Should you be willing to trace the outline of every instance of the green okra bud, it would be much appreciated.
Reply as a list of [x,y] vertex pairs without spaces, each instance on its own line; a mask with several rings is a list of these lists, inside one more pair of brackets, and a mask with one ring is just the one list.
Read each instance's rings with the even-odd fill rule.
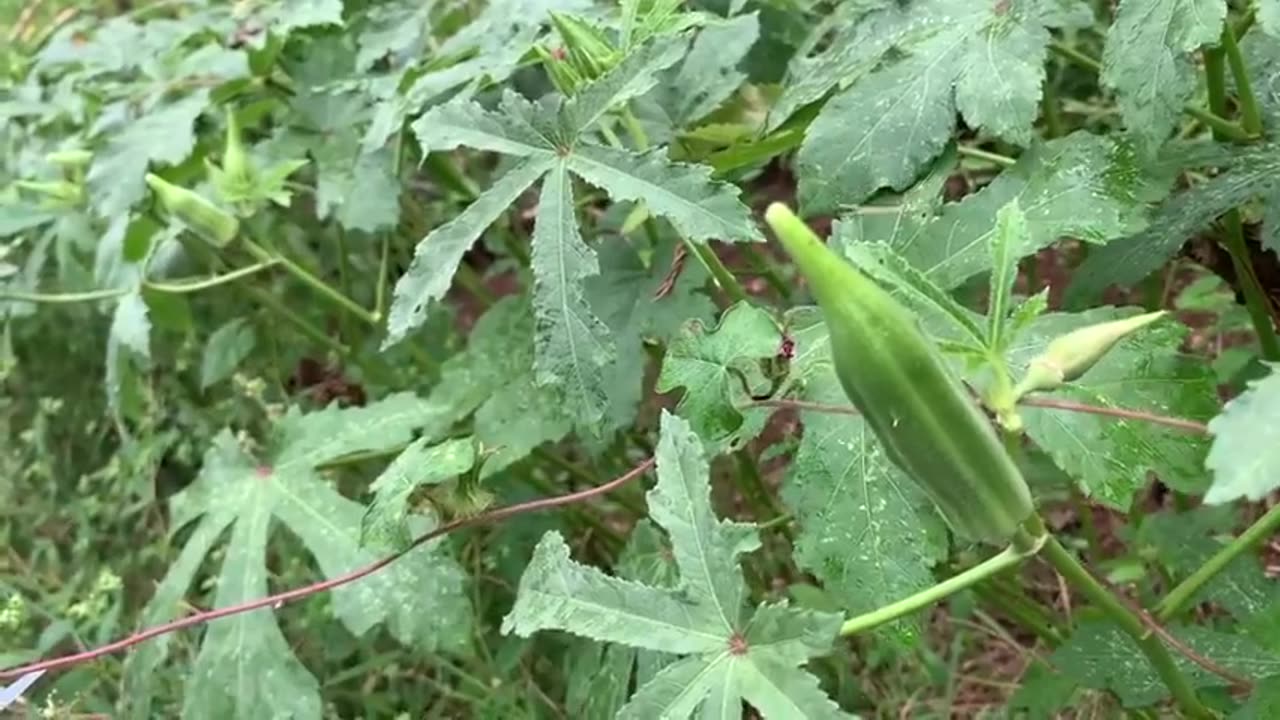
[[1072,331],[1051,341],[1044,351],[1031,361],[1024,376],[1014,391],[1015,400],[1031,392],[1055,389],[1080,377],[1096,364],[1103,356],[1123,338],[1163,317],[1167,311],[1161,310],[1117,320],[1095,324]]
[[605,34],[594,26],[579,17],[565,13],[551,12],[551,20],[564,42],[569,61],[581,76],[588,80],[595,80],[613,67],[619,61],[619,54]]
[[222,164],[222,171],[230,183],[251,185],[254,173],[254,168],[242,141],[240,124],[237,116],[233,109],[229,108],[227,112],[226,131]]
[[220,208],[196,192],[172,184],[157,175],[148,173],[144,179],[169,214],[198,235],[216,247],[225,247],[236,235],[240,224],[235,216]]
[[91,162],[93,155],[91,151],[80,149],[66,149],[53,152],[46,155],[46,160],[52,164],[65,168],[74,169],[84,168]]
[[540,46],[535,46],[535,51],[544,66],[553,85],[562,93],[567,96],[572,96],[585,82],[581,76],[563,56],[555,51],[548,50]]
[[63,180],[44,181],[16,180],[14,186],[44,196],[55,205],[75,205],[83,200],[83,190],[81,186],[75,183]]

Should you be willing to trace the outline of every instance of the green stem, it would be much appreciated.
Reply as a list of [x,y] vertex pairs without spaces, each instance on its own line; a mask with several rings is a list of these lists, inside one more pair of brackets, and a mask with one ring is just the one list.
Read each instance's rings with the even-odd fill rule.
[[1214,714],[1202,704],[1191,685],[1159,638],[1147,632],[1145,625],[1124,603],[1097,581],[1058,540],[1049,534],[1041,554],[1064,578],[1110,618],[1121,630],[1131,638],[1145,656],[1168,689],[1183,713],[1192,718],[1215,718]]
[[242,242],[252,255],[261,261],[277,261],[294,277],[311,288],[335,306],[343,310],[372,327],[377,327],[380,323],[380,319],[372,313],[306,270],[285,255],[274,255],[260,245],[245,237]]
[[1017,162],[1015,158],[1010,157],[976,147],[963,145],[957,145],[957,153],[963,156],[984,160],[1005,167],[1013,166]]
[[1242,127],[1251,135],[1260,135],[1263,129],[1261,113],[1258,105],[1238,42],[1229,22],[1224,22],[1221,38],[1221,44],[1236,84],[1238,100],[1240,105]]
[[998,573],[1021,563],[1038,549],[1022,550],[1012,545],[996,555],[971,568],[918,593],[870,612],[849,619],[842,625],[840,634],[847,637],[895,620],[924,608],[971,586]]
[[727,293],[733,303],[748,301],[748,295],[745,290],[708,243],[693,241],[686,238],[682,238],[690,251],[695,255],[711,274],[717,285]]
[[166,283],[146,282],[144,286],[162,293],[183,294],[197,292],[238,280],[274,266],[276,261],[265,261],[209,278],[184,282]]
[[1038,605],[997,582],[983,582],[975,586],[975,592],[984,600],[1009,618],[1023,627],[1051,646],[1060,646],[1064,641],[1064,636],[1051,617]]
[[1255,548],[1280,528],[1280,505],[1271,509],[1231,542],[1220,550],[1188,577],[1175,587],[1155,606],[1154,615],[1157,621],[1163,622],[1168,621],[1184,609],[1201,588],[1215,577],[1240,555]]
[[381,233],[381,246],[378,273],[375,290],[374,314],[380,318],[384,316],[386,308],[385,297],[389,267],[389,258],[391,239],[390,231]]
[[1095,523],[1093,510],[1081,491],[1073,485],[1070,492],[1073,506],[1081,523],[1090,556],[1096,559],[1103,558],[1100,538]]
[[1061,115],[1061,110],[1057,94],[1057,85],[1055,77],[1045,77],[1044,88],[1041,104],[1045,125],[1044,135],[1048,140],[1063,135],[1063,125]]
[[750,243],[745,243],[738,246],[751,263],[756,266],[766,281],[783,300],[789,301],[791,297],[791,287],[784,281],[776,263],[764,253],[757,250]]
[[351,357],[351,349],[332,337],[285,305],[274,294],[264,291],[259,288],[249,288],[248,292],[255,301],[271,310],[293,325],[301,332],[312,340],[325,345],[344,357]]
[[[155,291],[168,294],[186,294],[200,291],[238,280],[274,266],[277,261],[265,261],[213,277],[182,282],[165,283],[144,281],[142,286]],[[19,301],[54,304],[86,302],[118,298],[133,291],[129,287],[73,293],[48,294],[13,291],[0,291],[0,301]]]
[[1243,224],[1240,211],[1234,207],[1225,216],[1226,230],[1225,245],[1231,257],[1235,272],[1244,295],[1245,303],[1253,325],[1259,337],[1263,358],[1271,362],[1280,361],[1280,339],[1277,335],[1269,308],[1269,301],[1256,275],[1244,237]]
[[[1251,140],[1251,135],[1238,125],[1201,107],[1190,104],[1185,104],[1182,109],[1184,113],[1193,117],[1223,136],[1236,140]],[[1051,41],[1049,48],[1060,56],[1082,67],[1095,73],[1101,73],[1102,65],[1099,61],[1059,41]]]
[[1100,61],[1082,52],[1067,44],[1057,40],[1052,40],[1049,45],[1050,49],[1061,57],[1079,66],[1096,74],[1100,74],[1102,70],[1102,65]]
[[641,151],[645,151],[649,148],[650,143],[646,133],[628,104],[622,109],[622,118],[624,126],[636,147]]
[[49,304],[66,304],[114,299],[129,294],[133,290],[126,288],[111,289],[69,293],[36,293],[12,290],[0,290],[0,301],[13,301]]
[[1214,113],[1197,106],[1188,105],[1183,108],[1183,112],[1201,122],[1212,130],[1218,137],[1242,142],[1252,140],[1253,136],[1237,124],[1225,119]]
[[[1254,270],[1244,237],[1242,220],[1238,208],[1233,208],[1225,214],[1226,233],[1224,244],[1229,254],[1245,300],[1245,305],[1258,336],[1264,359],[1272,361],[1280,360],[1280,343],[1269,310],[1269,302]],[[1208,48],[1204,53],[1204,69],[1210,106],[1217,113],[1224,113],[1226,106],[1225,75],[1224,57],[1227,53],[1225,48]],[[1215,136],[1221,139],[1227,136],[1215,130]],[[1224,35],[1230,35],[1230,31],[1226,30]]]

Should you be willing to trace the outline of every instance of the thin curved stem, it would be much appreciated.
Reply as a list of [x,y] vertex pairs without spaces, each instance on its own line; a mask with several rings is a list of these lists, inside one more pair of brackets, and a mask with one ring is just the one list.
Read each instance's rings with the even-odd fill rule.
[[165,283],[149,282],[144,283],[146,287],[163,293],[180,294],[193,293],[238,280],[274,266],[278,263],[273,260],[261,262],[220,275],[200,280],[194,280],[186,282]]
[[109,289],[68,293],[38,293],[10,290],[0,290],[0,301],[9,301],[28,302],[46,304],[67,304],[98,301],[117,298],[129,294],[133,290],[125,288]]
[[377,327],[381,320],[371,312],[308,271],[286,256],[272,253],[248,238],[243,238],[243,245],[253,255],[262,262],[274,261],[280,263],[289,274],[310,287],[332,304],[371,326]]
[[[143,281],[142,286],[155,291],[168,294],[185,294],[197,292],[235,281],[269,268],[278,263],[274,260],[258,263],[223,274],[197,280],[181,281],[169,283]],[[31,302],[49,304],[66,304],[97,301],[118,298],[133,292],[133,288],[116,288],[72,293],[33,293],[18,291],[0,291],[0,300]]]
[[994,556],[971,568],[920,592],[881,608],[846,620],[839,631],[842,636],[854,635],[887,623],[924,608],[1020,563],[1038,552],[1049,536],[1044,533],[1030,548],[1022,549],[1012,545]]

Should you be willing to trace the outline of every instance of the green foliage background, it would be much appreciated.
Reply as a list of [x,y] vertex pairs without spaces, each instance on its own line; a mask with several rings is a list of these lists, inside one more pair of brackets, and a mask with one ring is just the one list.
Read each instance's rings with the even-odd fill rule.
[[[1041,590],[1045,567],[1031,564],[954,596],[935,622],[917,612],[851,639],[839,636],[844,618],[882,608],[976,564],[990,551],[955,540],[920,488],[890,462],[860,418],[830,410],[848,404],[832,369],[826,328],[799,278],[768,242],[758,211],[781,198],[830,231],[830,244],[901,298],[992,414],[1022,421],[1016,452],[1043,510],[1068,514],[1062,540],[1165,624],[1181,670],[1211,712],[1234,718],[1272,717],[1280,684],[1279,598],[1254,549],[1280,523],[1260,503],[1280,485],[1280,388],[1267,261],[1274,264],[1280,3],[1213,0],[844,0],[624,0],[161,2],[130,4],[0,3],[0,409],[0,668],[85,648],[191,613],[342,575],[395,551],[438,524],[502,505],[598,486],[653,456],[655,472],[604,497],[442,536],[375,575],[283,609],[239,614],[45,677],[14,711],[140,717],[742,717],[744,704],[765,718],[893,716],[908,702],[939,716],[959,712],[957,660],[981,640],[954,629],[988,621],[1027,658],[1007,692],[979,704],[1046,718],[1060,711],[1171,713],[1170,690],[1130,638],[1094,606],[1063,614]],[[1007,390],[1055,336],[1140,309],[1182,310],[1129,338],[1042,404],[1012,407]],[[239,222],[236,239],[221,248],[204,240],[148,190],[148,172],[195,191]],[[1191,237],[1223,248],[1235,273],[1212,274],[1179,252]],[[1181,606],[1165,595],[1209,564],[1214,576]],[[236,127],[253,172],[237,176],[224,142]],[[1207,424],[1200,435],[1160,425],[1162,417]]]

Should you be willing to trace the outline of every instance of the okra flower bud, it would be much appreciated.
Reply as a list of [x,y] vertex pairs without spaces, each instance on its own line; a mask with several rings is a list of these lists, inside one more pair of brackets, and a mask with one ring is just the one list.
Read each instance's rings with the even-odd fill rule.
[[149,172],[144,179],[169,214],[198,235],[216,247],[225,247],[236,235],[239,228],[239,222],[236,217],[215,205],[198,193],[172,184]]
[[1123,338],[1163,317],[1167,312],[1162,310],[1113,321],[1103,322],[1074,330],[1051,341],[1043,353],[1034,358],[1029,365],[1025,375],[1014,390],[1015,399],[1036,391],[1052,390],[1079,378],[1095,365],[1103,356]]

